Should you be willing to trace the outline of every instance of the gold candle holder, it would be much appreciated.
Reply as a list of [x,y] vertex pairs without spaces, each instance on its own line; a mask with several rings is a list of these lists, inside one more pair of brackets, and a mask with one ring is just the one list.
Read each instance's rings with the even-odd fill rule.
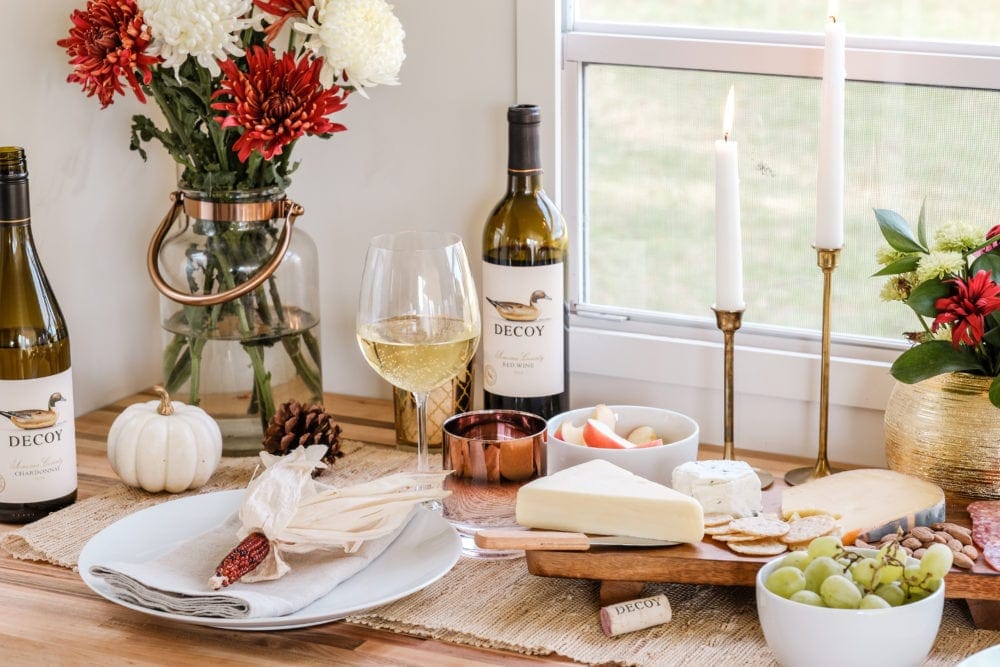
[[830,467],[827,453],[828,437],[829,395],[830,337],[830,310],[832,286],[832,273],[839,263],[840,249],[829,249],[817,248],[817,263],[823,273],[823,301],[821,351],[821,374],[818,454],[814,466],[794,469],[785,474],[785,481],[790,485],[795,485],[830,475],[840,471]]
[[[711,310],[715,313],[717,326],[723,333],[724,339],[724,446],[723,459],[728,460],[735,460],[734,433],[734,342],[735,332],[741,327],[743,310],[722,310],[713,306]],[[755,472],[759,478],[762,490],[768,487],[773,483],[773,474],[754,467]]]

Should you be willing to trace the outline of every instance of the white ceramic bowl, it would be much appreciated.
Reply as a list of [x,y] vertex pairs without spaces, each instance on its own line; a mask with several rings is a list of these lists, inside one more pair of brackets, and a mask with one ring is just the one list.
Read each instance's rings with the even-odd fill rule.
[[[779,663],[785,667],[845,667],[877,667],[919,665],[931,650],[938,632],[943,610],[945,583],[935,592],[922,600],[887,609],[858,610],[817,607],[785,599],[767,590],[763,584],[769,574],[779,566],[782,557],[777,557],[760,568],[756,578],[756,598],[758,615],[766,641]],[[854,549],[867,556],[876,554],[876,550]],[[911,558],[910,564],[918,562]]]
[[673,469],[682,463],[696,460],[698,447],[699,427],[693,419],[680,413],[660,408],[636,406],[611,405],[610,409],[618,415],[618,426],[615,430],[620,434],[626,434],[632,429],[644,425],[651,426],[665,443],[655,447],[628,449],[603,449],[567,443],[552,436],[560,425],[566,421],[578,426],[584,425],[586,419],[593,416],[594,408],[590,407],[569,411],[552,417],[548,422],[547,435],[547,473],[551,474],[560,470],[596,459],[603,459],[647,479],[670,486]]

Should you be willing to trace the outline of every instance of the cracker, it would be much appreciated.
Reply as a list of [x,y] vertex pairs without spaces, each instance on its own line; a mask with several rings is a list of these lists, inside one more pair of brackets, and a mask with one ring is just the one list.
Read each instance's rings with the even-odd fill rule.
[[738,533],[726,533],[728,534],[714,535],[713,534],[712,539],[724,542],[743,542],[760,540],[761,538],[757,536]]
[[786,534],[789,530],[789,524],[780,520],[761,517],[745,517],[747,518],[736,519],[729,523],[729,532],[737,532],[760,537],[779,537]]
[[705,527],[710,527],[724,525],[729,525],[727,524],[735,518],[732,515],[726,514],[705,514],[703,523]]
[[705,527],[704,533],[710,535],[716,535],[740,532],[730,529],[731,522],[726,524]]
[[772,556],[781,554],[787,550],[787,545],[775,539],[759,539],[759,540],[743,542],[731,542],[727,543],[730,549],[738,553],[751,556]]
[[796,519],[790,523],[788,532],[780,537],[781,541],[790,544],[808,542],[816,538],[832,533],[836,525],[836,520],[830,515],[821,515],[817,514]]

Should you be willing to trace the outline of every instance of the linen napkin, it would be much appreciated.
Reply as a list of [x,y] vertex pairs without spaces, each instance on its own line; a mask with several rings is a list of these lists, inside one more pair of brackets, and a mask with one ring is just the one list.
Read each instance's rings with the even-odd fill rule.
[[170,614],[231,619],[242,618],[266,618],[282,616],[298,611],[327,594],[339,584],[362,570],[383,552],[404,529],[408,521],[389,534],[366,542],[351,554],[340,548],[288,554],[289,571],[279,579],[249,583],[237,582],[220,591],[213,591],[208,583],[220,561],[240,541],[237,534],[242,525],[235,512],[227,521],[215,528],[180,544],[169,552],[147,562],[108,562],[92,566],[90,572],[107,583],[118,598],[126,602]]

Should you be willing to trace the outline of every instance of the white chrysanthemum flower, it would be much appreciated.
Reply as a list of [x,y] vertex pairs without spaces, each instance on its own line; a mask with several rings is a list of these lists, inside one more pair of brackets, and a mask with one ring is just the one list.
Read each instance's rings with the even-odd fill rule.
[[886,266],[905,257],[908,253],[901,252],[887,245],[883,245],[876,249],[875,256],[876,262],[880,265]]
[[944,278],[950,275],[959,275],[965,267],[965,260],[961,252],[955,251],[934,251],[920,259],[915,272],[917,285],[932,278]]
[[932,249],[942,251],[953,251],[962,252],[970,250],[979,246],[985,242],[986,238],[983,231],[974,223],[966,221],[948,221],[935,228]]
[[948,342],[952,342],[952,326],[949,324],[941,324],[937,329],[932,331],[931,338],[933,340],[943,340]]
[[257,20],[249,17],[253,6],[252,0],[136,0],[153,38],[149,53],[163,57],[163,67],[174,68],[176,73],[188,56],[193,56],[201,66],[209,70],[215,77],[221,73],[217,61],[245,54],[240,45],[239,31],[254,25]]
[[306,22],[295,23],[294,29],[309,35],[306,46],[324,60],[320,81],[326,88],[334,84],[354,87],[364,96],[363,88],[378,85],[398,85],[397,75],[405,57],[403,46],[404,31],[391,6],[383,0],[316,0]]
[[912,289],[913,273],[908,273],[889,277],[880,292],[880,298],[884,301],[905,301],[910,295]]

